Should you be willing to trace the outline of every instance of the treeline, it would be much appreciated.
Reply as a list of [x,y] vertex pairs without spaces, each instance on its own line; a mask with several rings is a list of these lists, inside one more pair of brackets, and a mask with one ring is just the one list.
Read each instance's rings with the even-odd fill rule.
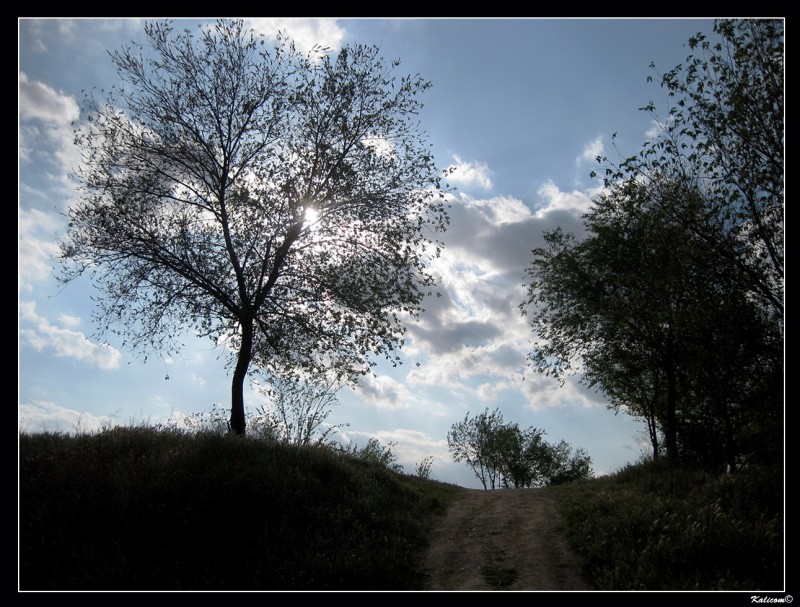
[[675,104],[661,117],[652,103],[642,109],[650,113],[661,131],[636,155],[615,166],[603,157],[605,190],[585,216],[586,238],[578,238],[557,229],[545,234],[546,246],[534,250],[534,259],[528,270],[528,297],[521,307],[530,317],[537,344],[529,356],[536,370],[562,379],[574,371],[609,398],[610,406],[646,421],[654,457],[717,471],[753,464],[780,465],[783,454],[784,264],[784,85],[783,20],[722,20],[715,23],[716,43],[699,34],[688,42],[692,52],[685,63],[661,76],[661,85]]
[[499,408],[491,412],[486,408],[483,412],[472,417],[467,413],[464,420],[453,425],[448,433],[448,446],[455,462],[466,462],[486,489],[537,487],[585,479],[592,477],[591,459],[586,451],[579,448],[575,450],[563,440],[555,445],[544,440],[545,431],[534,427],[523,429],[515,422],[505,423]]

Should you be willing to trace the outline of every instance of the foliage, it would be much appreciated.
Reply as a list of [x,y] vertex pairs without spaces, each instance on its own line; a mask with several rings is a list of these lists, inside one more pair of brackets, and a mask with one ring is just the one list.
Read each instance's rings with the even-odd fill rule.
[[415,475],[423,479],[430,479],[433,462],[433,456],[428,456],[416,464],[415,469]]
[[396,474],[379,465],[335,451],[204,432],[195,433],[141,428],[119,428],[94,435],[25,434],[19,436],[19,582],[21,590],[313,590],[424,589],[426,580],[420,564],[434,520],[460,489],[456,487]]
[[427,263],[440,252],[432,234],[445,229],[448,220],[438,172],[418,123],[419,95],[431,85],[418,76],[395,77],[396,61],[387,66],[375,47],[348,45],[336,54],[302,55],[283,37],[272,47],[237,21],[220,21],[212,28],[201,28],[199,35],[174,31],[171,22],[146,23],[147,43],[110,53],[121,84],[103,98],[85,97],[86,124],[74,132],[83,159],[75,174],[82,198],[70,208],[68,233],[61,246],[65,282],[88,272],[102,290],[97,313],[101,333],[115,331],[136,351],[180,349],[181,329],[226,345],[233,354],[231,430],[245,433],[243,386],[251,362],[270,375],[333,373],[340,380],[354,381],[369,368],[371,352],[397,362],[406,316],[415,317],[434,282]]
[[390,471],[398,473],[403,471],[403,467],[397,463],[397,456],[392,452],[392,448],[397,444],[393,442],[383,446],[378,439],[374,437],[370,437],[365,445],[360,447],[356,443],[349,446],[339,446],[338,449],[345,453],[363,461],[383,467]]
[[293,376],[274,377],[262,391],[270,397],[271,406],[262,406],[257,409],[257,415],[265,419],[272,435],[277,441],[299,445],[324,444],[333,441],[333,437],[343,426],[333,425],[326,422],[338,400],[336,396],[337,387],[335,382],[321,378],[310,378],[303,380]]
[[733,474],[713,475],[692,468],[667,468],[658,461],[624,468],[612,476],[598,478],[586,483],[555,488],[561,504],[562,517],[572,548],[581,556],[584,577],[598,590],[780,590],[785,587],[784,567],[782,479],[774,468],[753,467]]
[[497,409],[491,412],[486,408],[484,412],[470,418],[468,411],[463,421],[453,424],[448,434],[448,445],[455,462],[466,462],[481,482],[484,489],[535,487],[587,479],[592,476],[591,459],[583,448],[572,451],[571,445],[563,441],[554,446],[543,439],[545,431],[532,427],[522,431],[517,423],[504,423],[502,413]]
[[[703,193],[706,214],[683,216],[683,222],[730,263],[731,269],[726,277],[769,309],[776,323],[783,324],[784,268],[784,21],[775,19],[717,20],[714,30],[719,39],[714,43],[699,33],[688,41],[692,55],[661,78],[661,84],[676,102],[670,109],[666,120],[659,120],[653,103],[645,107],[661,126],[661,135],[645,146],[641,153],[623,163],[617,176],[645,175],[649,173],[667,174],[697,185]],[[727,230],[721,237],[708,229],[710,222],[724,220]],[[674,207],[675,216],[680,217],[681,207]]]
[[502,415],[498,408],[491,412],[487,409],[483,412],[470,419],[468,411],[463,421],[453,424],[447,436],[448,444],[453,459],[456,463],[463,461],[470,467],[481,482],[484,489],[490,488],[495,489],[499,480],[497,466],[493,464],[491,457],[495,452],[495,447],[493,443],[503,423]]
[[520,308],[528,314],[537,340],[529,359],[536,370],[562,379],[569,373],[580,372],[584,382],[605,392],[613,409],[624,410],[646,422],[655,458],[664,450],[672,463],[684,460],[717,471],[756,461],[778,463],[781,456],[776,440],[781,434],[783,353],[783,243],[782,26],[774,21],[719,21],[715,28],[722,41],[713,45],[700,35],[689,43],[709,56],[693,56],[661,80],[676,102],[658,137],[646,144],[640,154],[606,170],[605,188],[584,218],[588,236],[581,241],[557,229],[545,234],[546,246],[535,250],[528,272],[528,296]]
[[591,458],[586,450],[582,448],[577,448],[573,451],[570,445],[563,441],[551,448],[554,454],[552,458],[555,464],[550,472],[549,485],[557,485],[579,481],[587,480],[593,477],[593,471],[591,467]]

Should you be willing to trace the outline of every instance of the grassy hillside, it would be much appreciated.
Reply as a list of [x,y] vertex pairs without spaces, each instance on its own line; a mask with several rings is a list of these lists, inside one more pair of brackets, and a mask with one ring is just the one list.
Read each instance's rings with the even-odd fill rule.
[[[431,529],[461,488],[392,472],[382,464],[323,448],[300,448],[210,433],[193,435],[130,427],[77,437],[47,434],[20,436],[19,574],[21,590],[68,589],[169,590],[386,590],[425,589],[426,579],[421,564]],[[643,464],[627,467],[615,475],[547,489],[560,498],[564,526],[572,546],[582,559],[584,578],[597,590],[778,590],[784,587],[783,474],[778,470],[754,469],[714,478],[701,472]]]
[[668,468],[650,463],[628,466],[614,475],[580,483],[552,488],[561,499],[563,521],[573,548],[582,557],[584,577],[598,590],[780,590],[784,588],[784,557],[783,474],[781,470],[753,468],[729,475],[713,477],[697,470]]
[[116,429],[91,436],[70,437],[48,434],[20,436],[20,498],[19,547],[20,589],[192,589],[290,590],[295,589],[419,589],[426,583],[420,565],[431,523],[459,488],[390,472],[383,466],[326,449],[293,447],[215,434],[191,435],[140,428]]

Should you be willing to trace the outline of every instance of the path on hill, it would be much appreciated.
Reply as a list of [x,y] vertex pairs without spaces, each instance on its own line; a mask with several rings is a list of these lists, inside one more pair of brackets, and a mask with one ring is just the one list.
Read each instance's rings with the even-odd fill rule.
[[587,586],[578,573],[577,560],[568,547],[560,521],[556,499],[545,489],[524,489],[487,491],[470,489],[465,491],[451,503],[446,514],[434,532],[426,559],[426,569],[429,574],[429,588],[433,590],[587,590]]

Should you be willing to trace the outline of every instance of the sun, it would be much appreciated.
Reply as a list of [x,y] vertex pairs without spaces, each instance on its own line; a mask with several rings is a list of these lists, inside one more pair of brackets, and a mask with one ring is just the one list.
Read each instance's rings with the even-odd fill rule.
[[311,207],[307,207],[304,212],[305,222],[309,227],[313,227],[317,222],[319,218],[319,212],[315,209]]

